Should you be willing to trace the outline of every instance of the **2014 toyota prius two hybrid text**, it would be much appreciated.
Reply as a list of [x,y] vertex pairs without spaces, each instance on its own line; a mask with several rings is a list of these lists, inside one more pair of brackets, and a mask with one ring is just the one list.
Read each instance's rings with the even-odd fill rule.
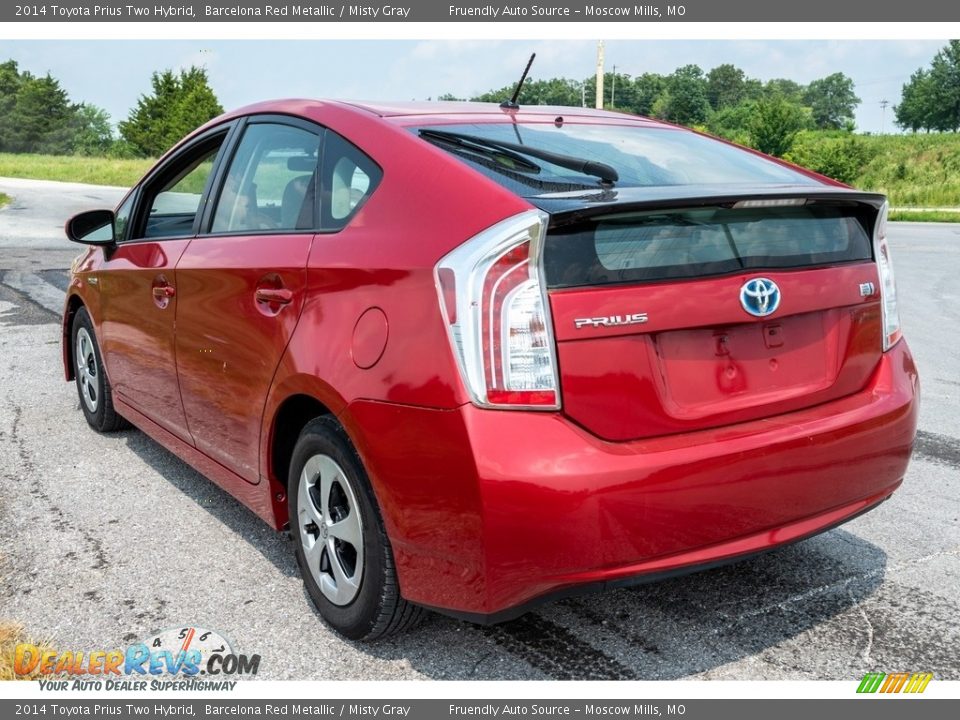
[[504,621],[557,594],[630,583],[746,556],[832,528],[888,499],[904,477],[915,434],[919,377],[900,331],[883,196],[854,190],[795,166],[674,126],[622,114],[573,108],[522,108],[477,104],[368,104],[291,100],[254,105],[215,119],[172,148],[114,210],[83,212],[66,225],[69,238],[90,246],[74,263],[63,322],[65,370],[78,387],[81,410],[96,431],[115,430],[129,421],[204,473],[277,529],[290,528],[307,591],[328,623],[346,637],[371,639],[411,626],[427,607],[477,622]]

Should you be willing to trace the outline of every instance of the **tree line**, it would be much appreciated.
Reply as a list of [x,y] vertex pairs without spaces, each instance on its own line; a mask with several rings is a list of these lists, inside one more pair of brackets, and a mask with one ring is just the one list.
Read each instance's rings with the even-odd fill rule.
[[[861,101],[855,93],[853,80],[839,72],[803,85],[788,79],[761,80],[748,77],[743,70],[729,63],[706,71],[691,63],[669,74],[645,73],[635,76],[623,73],[606,73],[604,77],[604,106],[700,129],[776,155],[787,153],[796,134],[806,130],[849,131],[854,130],[854,111]],[[934,56],[928,68],[919,68],[903,86],[901,102],[894,108],[897,126],[910,131],[960,132],[960,40],[952,40]],[[527,81],[520,92],[519,103],[576,106],[594,104],[596,80],[591,77],[582,80],[559,78]],[[475,95],[472,100],[498,102],[512,95],[513,85]],[[447,94],[439,98],[447,100],[466,99]]]
[[[731,64],[723,64],[706,72],[697,65],[691,64],[679,68],[670,74],[644,73],[635,77],[624,73],[606,73],[604,79],[604,106],[610,109],[621,110],[703,130],[776,155],[782,155],[789,149],[796,134],[803,130],[854,130],[854,110],[861,101],[855,93],[853,80],[842,73],[835,73],[804,86],[789,79],[775,79],[764,82],[747,76],[743,70]],[[590,77],[583,80],[560,78],[526,81],[518,99],[519,104],[594,105],[596,78]],[[472,99],[482,101],[499,101],[513,93],[510,86],[479,94]],[[448,94],[440,99],[458,99]]]
[[85,102],[74,103],[56,78],[49,74],[38,76],[20,69],[14,60],[0,64],[0,152],[55,154],[102,155],[117,157],[157,157],[188,133],[221,113],[223,109],[209,83],[205,69],[193,67],[176,72],[168,70],[152,73],[150,92],[142,95],[126,119],[118,124],[119,137],[114,135],[109,115],[104,109]]

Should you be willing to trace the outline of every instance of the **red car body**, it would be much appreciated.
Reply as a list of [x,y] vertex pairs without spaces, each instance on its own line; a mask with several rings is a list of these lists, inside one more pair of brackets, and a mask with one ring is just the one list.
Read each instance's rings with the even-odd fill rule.
[[[480,622],[515,617],[531,603],[571,590],[636,581],[726,561],[798,540],[840,524],[888,499],[904,477],[916,430],[918,378],[907,344],[895,337],[886,351],[880,294],[857,289],[883,286],[877,258],[793,269],[753,269],[679,281],[551,288],[547,293],[559,385],[557,407],[497,410],[475,401],[452,348],[438,264],[462,244],[508,218],[542,209],[444,149],[427,143],[410,128],[511,123],[653,128],[677,134],[689,131],[619,114],[568,108],[503,109],[477,105],[369,105],[293,100],[248,107],[213,121],[207,128],[261,114],[292,116],[334,131],[361,149],[383,170],[381,182],[346,226],[335,233],[302,232],[186,237],[91,248],[76,261],[66,301],[64,363],[68,380],[74,378],[70,320],[82,305],[92,318],[118,413],[215,481],[278,530],[288,525],[287,474],[293,442],[306,421],[325,412],[336,417],[361,456],[379,505],[405,599]],[[844,198],[852,191],[804,170],[805,185],[711,189],[713,197]],[[737,290],[758,273],[778,283],[783,298],[772,322],[744,314]],[[675,206],[703,193],[677,187],[661,192],[660,202]],[[624,187],[617,200],[625,207],[641,196]],[[646,321],[624,326],[622,319],[642,310]]]

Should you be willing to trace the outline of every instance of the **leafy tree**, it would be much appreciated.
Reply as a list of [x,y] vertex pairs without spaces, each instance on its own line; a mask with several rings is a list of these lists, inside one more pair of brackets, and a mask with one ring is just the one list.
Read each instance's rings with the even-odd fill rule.
[[932,122],[930,118],[931,111],[935,110],[934,88],[930,78],[929,72],[921,68],[912,75],[909,82],[904,85],[902,91],[901,102],[894,109],[896,123],[901,127],[915,132],[921,129],[929,129]]
[[76,110],[58,81],[48,74],[43,77],[36,77],[28,73],[21,73],[14,103],[6,116],[6,127],[3,134],[4,149],[11,152],[66,153],[71,150],[71,123]]
[[860,175],[873,156],[867,144],[860,138],[850,133],[842,132],[821,133],[806,130],[798,133],[794,138],[792,148],[784,155],[787,160],[848,184],[852,184]]
[[765,92],[764,85],[760,80],[753,78],[748,78],[744,81],[743,92],[743,98],[745,101],[758,100],[764,96]]
[[805,94],[805,103],[811,107],[813,120],[817,128],[830,130],[841,129],[854,120],[854,110],[861,101],[855,94],[853,80],[842,73],[838,72],[810,83]]
[[804,101],[805,87],[794,81],[787,79],[780,78],[767,81],[763,86],[763,91],[760,97],[771,98],[781,97],[785,100],[799,104]]
[[[556,78],[548,80],[535,80],[528,77],[521,89],[517,102],[521,105],[546,105],[581,106],[581,93],[580,84],[575,81],[564,78]],[[511,98],[516,86],[514,84],[473,97],[472,100],[482,102],[494,102],[498,103]]]
[[745,98],[746,84],[745,72],[731,64],[724,64],[711,69],[707,75],[707,98],[713,110],[719,110],[737,105]]
[[206,70],[202,68],[191,67],[175,75],[171,69],[151,76],[152,94],[141,96],[128,118],[119,125],[121,137],[139,154],[145,156],[159,156],[184,136],[204,123],[222,113],[223,109],[209,85]]
[[934,106],[929,114],[931,121],[931,129],[942,131],[960,132],[960,40],[951,40],[933,59],[929,76],[934,99]]
[[903,87],[901,103],[894,109],[897,125],[913,131],[921,129],[929,131],[960,131],[960,40],[952,40],[934,56],[929,69],[918,69]]
[[633,110],[636,104],[635,97],[636,93],[634,84],[630,75],[621,73],[606,73],[604,83],[605,93],[608,97],[608,101],[604,103],[606,107],[613,109],[624,110]]
[[709,115],[710,107],[706,92],[706,80],[701,69],[696,65],[688,65],[678,69],[666,79],[666,89],[654,105],[653,114],[668,121],[687,126],[703,124]]
[[634,99],[631,111],[641,115],[648,116],[652,115],[654,105],[665,91],[666,81],[664,77],[655,73],[645,73],[633,79],[633,95]]
[[564,78],[556,78],[554,79],[537,81],[531,89],[532,93],[536,98],[537,104],[580,107],[582,96],[580,83]]
[[802,106],[782,96],[777,95],[757,101],[754,107],[754,111],[749,121],[750,144],[761,152],[782,157],[791,148],[794,138],[799,131],[808,127],[810,123],[808,114]]
[[81,103],[75,107],[71,130],[72,140],[72,149],[74,153],[85,155],[102,155],[108,152],[112,147],[114,140],[108,113],[97,106],[85,103]]
[[751,145],[751,137],[749,129],[752,118],[756,110],[756,102],[747,101],[731,107],[727,107],[711,114],[706,124],[707,132],[743,145]]
[[12,59],[0,65],[0,149],[5,150],[8,146],[8,137],[10,130],[10,117],[16,102],[16,95],[21,83],[21,79],[17,63]]

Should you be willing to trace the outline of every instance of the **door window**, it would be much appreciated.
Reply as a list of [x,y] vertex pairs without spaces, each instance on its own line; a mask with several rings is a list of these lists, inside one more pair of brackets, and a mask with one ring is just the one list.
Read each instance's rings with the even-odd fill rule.
[[215,233],[239,233],[282,230],[289,231],[315,228],[316,178],[320,139],[318,135],[298,127],[268,123],[255,123],[247,127],[230,164],[216,207],[211,231]]
[[146,187],[141,208],[149,208],[146,218],[142,218],[137,232],[132,233],[132,238],[175,238],[192,236],[202,197],[210,180],[215,161],[226,137],[225,133],[209,139],[187,150],[166,165],[155,180]]

